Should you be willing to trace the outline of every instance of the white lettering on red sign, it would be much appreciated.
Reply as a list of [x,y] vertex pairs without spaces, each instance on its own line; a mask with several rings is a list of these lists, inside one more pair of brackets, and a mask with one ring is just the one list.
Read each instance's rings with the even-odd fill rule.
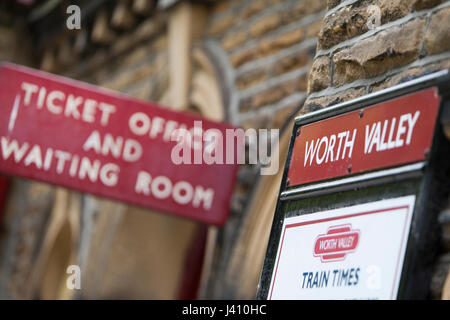
[[311,165],[313,161],[317,164],[332,162],[340,159],[351,158],[357,129],[354,129],[352,134],[350,131],[346,131],[331,135],[329,137],[325,136],[314,141],[306,142],[304,167],[306,166],[309,158],[309,165]]
[[426,160],[426,155],[430,149],[440,103],[440,97],[436,88],[429,88],[423,90],[372,105],[315,122],[302,125],[298,128],[293,147],[288,171],[289,187],[321,180],[330,179],[357,173]]
[[[57,115],[61,114],[67,117],[86,122],[91,123],[97,120],[103,126],[107,126],[111,113],[116,112],[116,107],[109,104],[91,99],[87,99],[81,96],[77,96],[57,90],[50,90],[43,86],[39,86],[33,83],[22,82],[21,87],[24,94],[24,106],[29,106],[32,100],[35,99],[37,109],[41,109],[45,107],[49,112]],[[101,114],[99,116],[97,112]]]
[[[156,104],[137,100],[127,96],[83,83],[22,67],[2,63],[0,67],[0,99],[2,110],[0,117],[0,170],[4,173],[38,180],[135,204],[217,225],[223,224],[228,216],[231,195],[237,169],[237,162],[233,154],[232,161],[225,164],[214,163],[190,165],[172,162],[172,153],[176,146],[183,145],[183,157],[197,156],[211,157],[219,144],[215,139],[203,143],[205,132],[218,132],[223,136],[227,130],[235,130],[231,125],[206,120],[196,115],[172,111],[162,108]],[[198,128],[195,123],[201,123],[203,127]]]
[[[397,118],[393,118],[390,120],[385,120],[383,124],[379,121],[370,126],[366,124],[364,149],[364,153],[370,153],[374,150],[373,147],[376,146],[376,152],[402,147],[405,144],[410,145],[414,127],[420,115],[420,111],[416,111],[413,115],[409,113],[401,115],[397,122]],[[389,126],[389,133],[387,136],[387,129]],[[403,136],[406,132],[406,138]]]
[[[413,133],[414,127],[420,115],[420,111],[416,111],[414,114],[408,113],[402,115],[398,118],[393,118],[390,120],[378,121],[366,126],[365,127],[364,154],[369,154],[373,151],[378,152],[395,148],[399,148],[405,145],[410,145]],[[345,131],[328,136],[324,136],[315,140],[306,141],[304,163],[304,167],[314,163],[318,165],[351,158],[355,142],[355,138],[358,133],[357,128],[350,131]]]

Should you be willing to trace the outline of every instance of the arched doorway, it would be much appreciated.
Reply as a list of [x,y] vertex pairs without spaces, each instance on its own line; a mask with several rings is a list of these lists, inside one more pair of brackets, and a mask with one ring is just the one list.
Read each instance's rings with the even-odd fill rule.
[[[186,286],[196,288],[199,284],[186,284],[186,279],[191,277],[196,278],[203,263],[203,253],[198,254],[195,262],[186,264],[186,259],[197,245],[202,251],[205,246],[205,238],[198,235],[207,232],[207,249],[213,247],[215,228],[205,226],[199,223],[146,209],[110,202],[106,210],[105,204],[109,201],[104,200],[96,222],[96,233],[92,238],[86,270],[85,287],[83,294],[84,298],[143,299],[177,299]],[[185,111],[197,113],[211,120],[223,121],[225,113],[219,78],[207,51],[199,45],[192,50],[192,74],[190,78],[188,107]],[[171,105],[171,92],[169,87],[163,95],[160,104]],[[111,209],[121,212],[112,214]]]

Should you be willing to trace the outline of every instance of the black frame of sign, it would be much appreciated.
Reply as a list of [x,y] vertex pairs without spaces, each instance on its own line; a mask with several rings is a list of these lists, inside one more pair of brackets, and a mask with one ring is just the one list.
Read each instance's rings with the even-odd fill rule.
[[[445,137],[442,122],[442,115],[450,113],[450,70],[442,70],[356,99],[298,117],[295,120],[268,244],[257,292],[257,299],[267,299],[282,230],[285,218],[305,214],[312,214],[316,212],[408,195],[416,195],[413,215],[403,265],[397,299],[423,299],[428,297],[433,266],[439,245],[440,227],[437,220],[438,215],[445,205],[450,191],[450,141]],[[352,175],[288,188],[286,181],[296,134],[301,126],[357,110],[431,87],[437,87],[441,100],[435,126],[431,149],[425,161],[375,170],[371,172]]]

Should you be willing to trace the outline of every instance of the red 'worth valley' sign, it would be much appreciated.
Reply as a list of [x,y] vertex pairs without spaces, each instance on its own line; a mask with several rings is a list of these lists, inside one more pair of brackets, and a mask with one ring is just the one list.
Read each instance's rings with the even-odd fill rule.
[[230,199],[237,169],[237,164],[173,164],[170,153],[177,142],[169,139],[176,128],[193,129],[195,120],[202,120],[202,130],[214,128],[223,133],[232,126],[205,120],[195,115],[164,109],[153,103],[143,102],[121,94],[83,83],[10,64],[1,64],[0,71],[0,171],[9,174],[42,181],[159,210],[208,223],[220,225],[226,221],[229,211]]
[[359,237],[359,230],[352,230],[350,223],[345,225],[339,225],[328,228],[327,233],[318,236],[315,242],[314,249],[314,256],[320,257],[322,262],[329,262],[343,260],[347,254],[354,251],[358,245]]
[[344,176],[345,175],[424,160],[431,143],[440,100],[436,88],[430,88],[362,109],[310,124],[301,127],[299,136],[295,139],[288,176],[291,186]]

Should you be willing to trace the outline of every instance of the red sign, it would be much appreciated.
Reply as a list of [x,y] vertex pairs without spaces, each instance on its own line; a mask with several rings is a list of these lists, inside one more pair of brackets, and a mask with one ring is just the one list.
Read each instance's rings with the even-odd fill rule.
[[[199,120],[204,133],[211,129],[222,134],[232,126],[212,122],[192,114],[170,111],[155,104],[136,100],[130,97],[94,86],[30,69],[4,63],[0,68],[0,99],[1,103],[0,126],[0,171],[9,174],[42,181],[159,210],[212,224],[221,225],[226,221],[229,213],[230,200],[237,169],[236,161],[227,164],[198,162],[197,154],[202,155],[202,137],[200,133],[200,144],[195,141]],[[173,133],[178,129],[190,130],[195,134],[191,144],[192,154],[182,153],[189,158],[194,153],[194,164],[174,162],[172,154],[179,141],[172,141]]]
[[356,111],[302,126],[294,144],[288,176],[291,186],[323,180],[371,170],[424,160],[431,144],[436,119],[440,101],[436,88],[431,88]]
[[356,249],[359,239],[359,230],[352,230],[350,224],[329,227],[326,234],[320,235],[316,238],[314,249],[314,256],[320,257],[322,262],[327,262],[343,260],[348,253],[352,252]]

